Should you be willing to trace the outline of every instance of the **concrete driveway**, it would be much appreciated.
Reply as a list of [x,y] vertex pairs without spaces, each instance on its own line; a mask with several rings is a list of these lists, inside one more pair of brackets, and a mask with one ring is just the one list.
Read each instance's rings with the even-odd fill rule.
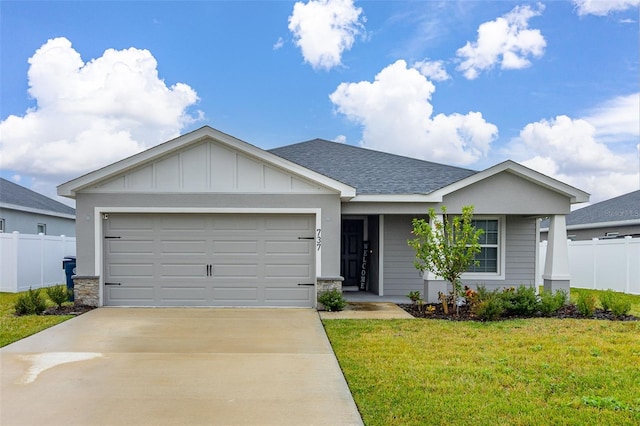
[[216,309],[182,308],[99,308],[1,349],[0,425],[19,425],[259,425],[362,425],[361,419],[316,312],[309,309]]

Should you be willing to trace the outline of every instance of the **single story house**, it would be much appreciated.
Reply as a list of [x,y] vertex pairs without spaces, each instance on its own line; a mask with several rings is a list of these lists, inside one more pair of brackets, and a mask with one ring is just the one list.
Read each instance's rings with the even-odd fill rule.
[[431,274],[424,276],[414,268],[414,253],[408,245],[413,217],[426,217],[428,209],[446,205],[450,214],[460,213],[463,206],[474,205],[476,225],[486,230],[479,266],[462,277],[466,285],[485,284],[488,288],[536,283],[539,217],[551,217],[549,247],[544,273],[546,289],[568,289],[570,281],[565,223],[571,204],[588,201],[589,194],[509,160],[479,172],[317,139],[267,151],[206,126],[58,186],[58,194],[77,200],[77,256],[76,297],[84,302],[101,306],[273,306],[316,307],[317,292],[343,286],[360,286],[377,295],[404,295],[417,289],[432,301],[447,283]]
[[[566,218],[567,238],[576,241],[582,240],[620,238],[627,236],[636,238],[640,237],[640,190],[632,192],[578,209],[570,213]],[[548,235],[549,220],[543,220],[541,224],[541,241],[547,240]]]
[[6,233],[17,232],[24,234],[35,234],[75,236],[75,209],[60,202],[33,191],[3,178],[0,178],[0,232]]

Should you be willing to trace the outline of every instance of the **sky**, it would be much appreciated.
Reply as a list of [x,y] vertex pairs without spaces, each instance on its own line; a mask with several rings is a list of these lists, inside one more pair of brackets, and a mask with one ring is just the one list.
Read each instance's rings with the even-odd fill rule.
[[510,159],[590,193],[592,203],[640,189],[640,141],[639,0],[577,0],[538,2],[484,1],[363,1],[344,0],[264,1],[0,1],[0,176],[71,205],[74,201],[57,197],[55,186],[206,125],[264,149],[320,138],[480,171]]

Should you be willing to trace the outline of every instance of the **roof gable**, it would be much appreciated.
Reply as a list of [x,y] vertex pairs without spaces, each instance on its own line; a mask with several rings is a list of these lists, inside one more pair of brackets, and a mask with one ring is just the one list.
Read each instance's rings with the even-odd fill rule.
[[78,191],[95,192],[205,192],[238,193],[339,193],[343,197],[352,197],[355,193],[354,189],[335,180],[302,167],[209,127],[205,127],[137,154],[59,186],[58,194],[73,197]]
[[0,207],[16,210],[71,218],[75,218],[75,209],[57,201],[0,177]]

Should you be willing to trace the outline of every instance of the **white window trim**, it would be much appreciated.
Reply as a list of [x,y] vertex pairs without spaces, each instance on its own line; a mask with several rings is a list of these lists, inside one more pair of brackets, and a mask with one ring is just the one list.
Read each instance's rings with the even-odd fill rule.
[[464,272],[461,277],[464,280],[483,280],[487,281],[500,280],[505,280],[506,262],[506,216],[504,215],[491,216],[487,215],[473,215],[474,220],[498,220],[498,229],[499,233],[498,238],[498,249],[497,272]]

